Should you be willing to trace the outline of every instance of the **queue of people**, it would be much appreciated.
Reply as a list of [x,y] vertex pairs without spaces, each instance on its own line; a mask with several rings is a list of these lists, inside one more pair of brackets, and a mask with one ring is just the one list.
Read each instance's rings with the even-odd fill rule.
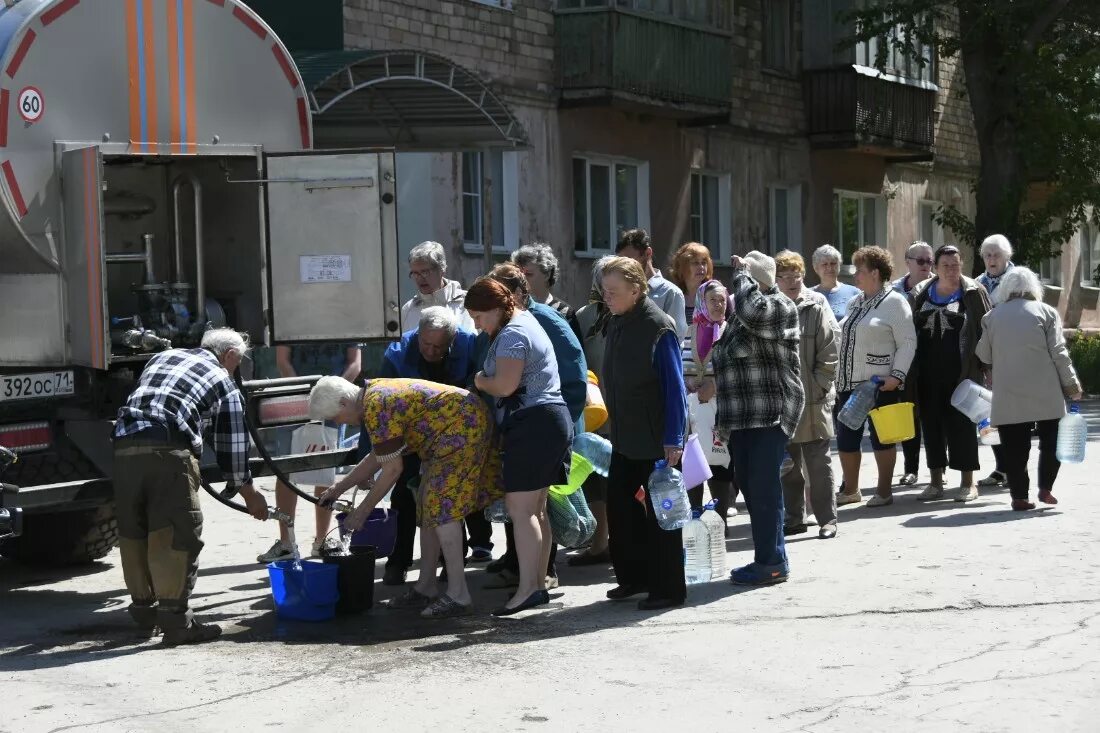
[[[503,617],[547,605],[558,582],[547,504],[548,488],[567,482],[574,438],[585,430],[583,410],[592,372],[611,416],[601,431],[613,446],[607,478],[592,474],[582,488],[597,523],[591,544],[570,557],[570,566],[610,564],[618,583],[606,595],[611,602],[635,599],[641,611],[681,606],[687,598],[681,532],[659,527],[645,484],[657,461],[679,465],[691,433],[702,433],[713,477],[706,484],[721,516],[732,515],[739,490],[748,511],[754,549],[752,560],[729,574],[734,585],[768,585],[788,580],[790,568],[784,540],[816,523],[821,540],[838,536],[838,505],[881,507],[894,503],[896,445],[880,441],[872,421],[867,423],[879,478],[866,502],[859,481],[864,431],[836,420],[847,397],[873,379],[878,385],[876,405],[914,402],[921,432],[906,444],[901,486],[917,485],[922,440],[931,479],[916,499],[973,502],[983,487],[1007,481],[1015,511],[1032,509],[1027,461],[1033,431],[1039,435],[1038,500],[1051,505],[1059,465],[1053,446],[1066,399],[1081,399],[1081,386],[1067,352],[1057,311],[1044,304],[1036,274],[1011,262],[1011,245],[998,234],[982,243],[985,274],[972,281],[959,248],[915,242],[905,251],[906,273],[897,273],[888,250],[866,245],[852,254],[855,287],[841,282],[842,254],[829,244],[815,250],[811,262],[821,284],[807,288],[805,262],[796,252],[732,256],[732,277],[722,283],[706,245],[688,242],[672,255],[669,280],[655,267],[649,234],[637,229],[623,233],[617,254],[595,262],[589,301],[576,311],[553,294],[559,265],[547,244],[528,244],[465,290],[447,275],[445,249],[432,241],[413,247],[407,265],[418,292],[400,309],[406,333],[386,350],[378,379],[358,380],[357,350],[340,344],[318,364],[287,348],[278,352],[281,374],[325,373],[309,395],[312,419],[361,429],[359,465],[318,492],[325,503],[363,486],[366,495],[344,520],[345,530],[357,530],[387,493],[398,514],[398,538],[384,575],[386,585],[404,585],[418,528],[421,560],[418,581],[386,604],[436,619],[470,614],[473,604],[464,569],[466,560],[489,562],[494,548],[484,509],[502,498],[510,518],[506,553],[486,567],[511,594],[492,613]],[[198,568],[201,524],[195,493],[203,423],[214,421],[214,452],[254,518],[268,518],[267,502],[251,487],[240,393],[229,376],[250,350],[244,335],[222,328],[206,333],[201,350],[172,350],[151,360],[115,426],[116,460],[127,468],[117,485],[124,574],[133,600],[129,611],[142,628],[162,627],[170,644],[214,639],[219,630],[193,620],[188,602]],[[955,388],[967,379],[993,387],[992,420],[1003,440],[993,475],[979,482],[976,427],[950,403]],[[314,553],[323,554],[330,517],[319,507]],[[829,448],[835,436],[843,480],[837,490]],[[161,501],[149,492],[153,483],[175,486]],[[959,485],[947,496],[947,468],[959,472]],[[262,558],[288,553],[283,536]],[[689,486],[692,505],[701,505],[705,488]],[[290,510],[285,491],[276,491],[277,505]]]

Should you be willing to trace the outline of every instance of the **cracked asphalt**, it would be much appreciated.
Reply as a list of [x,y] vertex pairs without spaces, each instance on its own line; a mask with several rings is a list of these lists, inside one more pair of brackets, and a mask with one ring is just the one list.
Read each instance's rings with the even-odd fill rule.
[[[1087,408],[1095,439],[1085,465],[1064,466],[1055,491],[1062,503],[1039,511],[1011,513],[1007,490],[988,491],[974,504],[914,502],[921,487],[897,491],[894,505],[883,509],[842,507],[838,538],[818,541],[815,531],[790,539],[791,582],[770,588],[739,590],[723,582],[691,587],[687,606],[657,614],[602,600],[613,581],[609,568],[563,568],[551,610],[502,620],[487,615],[506,592],[485,589],[482,569],[467,570],[478,611],[466,619],[436,622],[382,609],[325,623],[282,622],[274,614],[265,571],[253,558],[270,545],[274,531],[206,500],[206,542],[194,604],[199,614],[224,626],[226,635],[212,644],[166,650],[131,634],[117,553],[78,573],[24,569],[0,560],[0,731],[152,731],[475,730],[544,731],[660,729],[795,731],[1098,731],[1100,694],[1100,486],[1100,402]],[[730,563],[745,563],[751,550],[745,513],[732,520],[736,536],[727,542]],[[874,480],[869,455],[862,473],[866,496]],[[299,507],[299,528],[311,525],[308,511]],[[991,451],[982,447],[983,467],[993,466]],[[376,601],[394,593],[378,584]]]

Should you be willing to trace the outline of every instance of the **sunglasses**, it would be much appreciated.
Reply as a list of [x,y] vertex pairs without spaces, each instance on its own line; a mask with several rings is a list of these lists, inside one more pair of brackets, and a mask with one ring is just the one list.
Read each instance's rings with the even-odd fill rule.
[[933,260],[929,258],[924,258],[906,257],[906,259],[915,262],[920,265],[925,266],[930,266],[934,264]]

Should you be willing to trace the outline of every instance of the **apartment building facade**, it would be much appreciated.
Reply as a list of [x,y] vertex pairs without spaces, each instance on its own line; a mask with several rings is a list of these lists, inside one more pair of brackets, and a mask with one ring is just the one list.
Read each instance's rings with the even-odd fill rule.
[[[329,0],[328,16],[294,17],[293,4],[256,0],[257,8],[286,39],[280,23],[297,36],[289,41],[308,83],[318,85],[313,111],[319,145],[394,144],[399,151],[399,231],[403,249],[430,238],[448,247],[451,276],[467,283],[523,242],[544,241],[553,247],[561,264],[558,294],[575,305],[585,302],[593,259],[613,251],[619,232],[638,225],[650,230],[660,265],[683,241],[702,241],[722,264],[734,253],[794,249],[808,258],[819,244],[832,243],[847,257],[865,242],[888,246],[900,268],[905,247],[916,238],[939,244],[954,239],[933,221],[936,208],[949,204],[973,215],[971,187],[979,156],[957,59],[937,59],[923,67],[890,50],[885,41],[838,47],[850,31],[836,19],[852,0],[345,0]],[[1082,256],[1074,253],[1075,239],[1059,262],[1049,263],[1043,273],[1064,313],[1089,323],[1097,319],[1094,296],[1091,311],[1077,288],[1064,287]],[[1100,232],[1082,233],[1095,247],[1084,252],[1100,261]],[[879,53],[885,54],[886,74],[874,69]],[[363,119],[380,121],[364,134]]]

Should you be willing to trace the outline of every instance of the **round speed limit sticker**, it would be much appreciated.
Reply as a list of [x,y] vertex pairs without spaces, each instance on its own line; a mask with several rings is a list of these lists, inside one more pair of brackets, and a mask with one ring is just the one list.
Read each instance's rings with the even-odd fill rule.
[[24,120],[31,123],[36,122],[43,116],[45,104],[41,92],[36,88],[32,86],[28,86],[21,91],[17,101],[18,109]]

